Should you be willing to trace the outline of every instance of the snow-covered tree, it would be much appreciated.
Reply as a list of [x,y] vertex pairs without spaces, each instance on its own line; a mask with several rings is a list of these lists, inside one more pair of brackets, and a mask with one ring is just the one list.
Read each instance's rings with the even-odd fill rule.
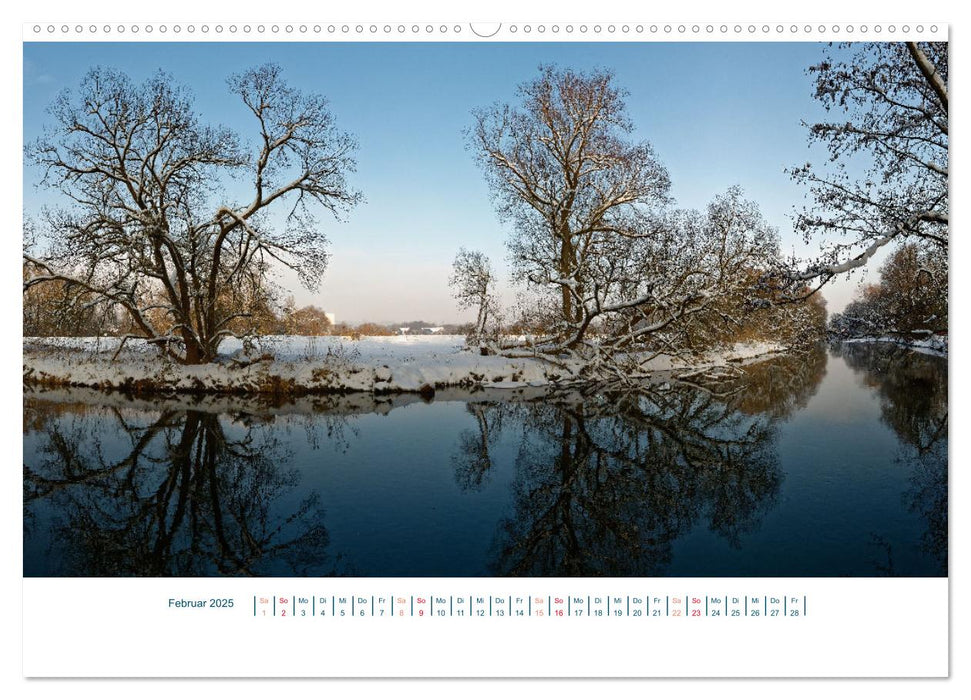
[[815,96],[833,116],[832,120],[810,125],[810,141],[827,147],[829,158],[824,164],[807,163],[791,172],[794,179],[808,188],[814,203],[797,216],[796,227],[808,240],[827,245],[825,254],[794,276],[822,284],[836,275],[864,266],[880,249],[892,242],[923,242],[947,257],[949,212],[948,199],[948,47],[947,43],[870,42],[839,46],[828,51],[823,61],[809,69],[815,77]]
[[[500,218],[510,223],[513,231],[508,244],[515,279],[531,292],[529,303],[514,314],[516,327],[541,331],[524,349],[504,348],[506,354],[527,353],[555,361],[565,353],[586,358],[586,372],[629,376],[636,368],[619,366],[618,358],[645,358],[644,352],[674,353],[726,339],[752,318],[753,311],[775,303],[780,295],[770,273],[780,265],[778,232],[765,222],[756,204],[746,200],[738,186],[715,198],[704,212],[671,209],[668,174],[648,143],[633,140],[634,127],[626,114],[622,92],[609,72],[580,73],[543,66],[538,78],[519,87],[519,105],[498,105],[478,112],[469,140],[490,186]],[[761,329],[770,337],[781,329],[768,323]]]
[[883,299],[883,309],[888,329],[899,333],[925,336],[948,330],[948,260],[931,246],[910,243],[902,246],[885,262],[880,271],[880,288]]
[[44,170],[43,185],[59,193],[66,205],[47,211],[40,239],[46,239],[45,249],[25,251],[24,258],[37,273],[25,282],[25,289],[55,282],[80,295],[93,295],[125,311],[131,321],[132,335],[145,338],[179,361],[190,364],[211,361],[221,341],[252,313],[246,300],[264,301],[273,266],[290,267],[310,289],[318,284],[327,264],[326,238],[314,215],[322,209],[338,217],[359,202],[360,195],[349,187],[345,176],[354,169],[354,139],[338,129],[323,97],[298,91],[286,84],[278,66],[266,65],[230,77],[228,87],[252,116],[256,135],[251,145],[227,128],[205,123],[193,108],[191,94],[163,72],[138,85],[117,69],[95,68],[86,75],[76,93],[63,92],[50,107],[54,127],[26,149],[27,160]]
[[838,338],[892,335],[907,338],[920,338],[948,331],[948,277],[947,260],[932,247],[909,242],[896,250],[881,268],[879,284],[867,285],[841,314],[835,315],[830,324],[830,331]]
[[477,317],[473,331],[470,337],[470,342],[480,343],[485,337],[488,322],[496,322],[497,304],[494,294],[495,276],[489,258],[479,251],[471,251],[461,247],[452,264],[452,274],[449,279],[449,284],[460,307],[464,309],[476,309]]
[[664,203],[669,186],[668,175],[648,143],[632,141],[633,126],[625,112],[624,92],[615,85],[613,74],[602,70],[587,74],[544,66],[537,78],[519,87],[520,104],[516,106],[498,104],[475,112],[475,125],[469,134],[470,145],[490,185],[500,218],[513,224],[514,232],[510,249],[516,279],[533,286],[549,288],[559,298],[562,338],[572,345],[581,340],[585,331],[575,332],[584,322],[584,305],[601,293],[605,275],[611,276],[607,261],[641,232],[648,211]]

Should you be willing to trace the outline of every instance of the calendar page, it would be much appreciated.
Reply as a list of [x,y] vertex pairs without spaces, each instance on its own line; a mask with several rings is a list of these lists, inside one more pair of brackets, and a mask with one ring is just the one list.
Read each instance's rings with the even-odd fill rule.
[[461,18],[366,21],[294,21],[225,16],[215,21],[43,20],[22,26],[23,675],[27,678],[940,678],[949,677],[949,309],[949,25],[938,16],[906,21],[654,21],[632,6],[629,16],[586,21],[471,21]]

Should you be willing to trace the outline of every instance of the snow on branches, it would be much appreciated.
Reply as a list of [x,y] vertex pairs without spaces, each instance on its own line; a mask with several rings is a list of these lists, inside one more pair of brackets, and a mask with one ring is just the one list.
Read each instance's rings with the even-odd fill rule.
[[[231,77],[228,86],[252,114],[257,136],[251,145],[227,128],[204,123],[194,110],[190,93],[162,71],[138,86],[117,69],[95,68],[86,75],[75,94],[65,90],[49,109],[56,125],[26,149],[27,160],[44,169],[43,185],[58,192],[70,205],[44,213],[46,250],[23,253],[29,271],[24,290],[56,281],[66,290],[98,300],[124,312],[131,337],[147,339],[177,361],[192,364],[212,361],[223,338],[236,335],[270,293],[270,275],[274,266],[290,267],[312,289],[319,281],[327,265],[326,238],[314,216],[320,208],[338,217],[360,202],[360,195],[349,187],[345,176],[354,170],[354,139],[337,128],[322,96],[300,93],[285,82],[278,66],[268,64]],[[242,201],[222,187],[229,175],[250,183],[250,195]]]
[[[491,189],[499,217],[513,226],[508,246],[515,279],[539,297],[534,307],[544,313],[555,310],[543,333],[529,338],[527,346],[504,347],[506,355],[533,354],[555,363],[564,356],[587,358],[586,372],[627,377],[637,375],[637,366],[661,353],[679,355],[724,339],[759,320],[768,334],[784,325],[768,311],[780,292],[769,281],[781,265],[778,233],[764,221],[756,204],[745,200],[736,186],[714,200],[705,212],[672,209],[668,193],[670,185],[667,172],[648,143],[632,140],[634,128],[625,113],[624,94],[608,71],[581,73],[542,66],[539,77],[520,86],[520,103],[479,110],[468,140]],[[794,314],[792,308],[774,314]]]

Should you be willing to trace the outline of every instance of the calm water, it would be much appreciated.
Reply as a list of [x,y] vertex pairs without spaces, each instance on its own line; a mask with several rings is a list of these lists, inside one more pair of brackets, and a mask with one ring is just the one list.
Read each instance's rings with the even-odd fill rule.
[[277,408],[216,400],[134,400],[90,391],[29,393],[24,404],[24,574],[28,576],[157,576],[161,575],[362,576],[942,576],[947,574],[947,360],[884,345],[855,345],[749,366],[742,376],[715,386],[655,385],[638,392],[538,398],[524,393],[441,394],[431,403],[403,396],[376,403],[365,397],[307,399]]

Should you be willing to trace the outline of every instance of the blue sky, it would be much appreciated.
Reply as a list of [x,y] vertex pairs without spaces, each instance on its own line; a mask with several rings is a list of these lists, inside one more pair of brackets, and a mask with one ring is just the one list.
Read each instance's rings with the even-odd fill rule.
[[[35,139],[49,120],[45,108],[63,88],[74,88],[91,66],[106,65],[121,69],[138,82],[161,68],[192,89],[202,119],[230,126],[246,137],[254,135],[252,118],[225,86],[228,75],[268,61],[280,64],[289,83],[302,90],[326,95],[339,125],[359,140],[358,169],[350,181],[366,198],[344,224],[321,218],[331,242],[331,263],[318,293],[306,292],[291,276],[281,278],[300,304],[315,303],[348,322],[405,320],[454,321],[467,318],[456,309],[446,284],[452,260],[459,246],[482,249],[503,272],[508,229],[497,221],[484,180],[467,149],[462,132],[472,124],[471,109],[498,101],[514,101],[516,85],[534,77],[541,62],[577,69],[608,68],[615,72],[618,84],[628,90],[628,113],[637,128],[636,138],[650,141],[671,175],[673,195],[680,207],[703,208],[713,196],[738,183],[782,234],[785,250],[808,251],[792,231],[792,206],[802,204],[804,193],[783,171],[810,158],[803,122],[823,117],[805,69],[822,58],[823,45],[814,43],[523,43],[337,44],[315,43],[25,43],[24,48],[24,141]],[[25,167],[25,211],[29,216],[51,197],[33,187],[39,173]],[[831,312],[843,308],[860,278],[827,289]]]

